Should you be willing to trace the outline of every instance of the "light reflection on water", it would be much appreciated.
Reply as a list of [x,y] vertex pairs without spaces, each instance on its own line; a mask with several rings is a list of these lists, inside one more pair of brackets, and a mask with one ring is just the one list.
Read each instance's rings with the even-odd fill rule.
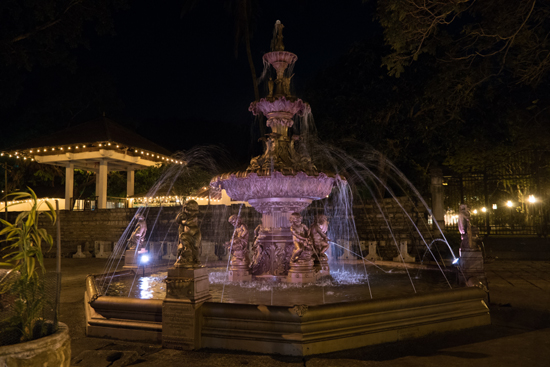
[[[336,269],[331,271],[332,277],[323,279],[311,284],[295,284],[282,281],[261,279],[248,282],[234,283],[227,280],[226,268],[209,268],[210,291],[213,302],[220,302],[222,294],[224,303],[268,304],[290,306],[298,304],[306,304],[311,305],[328,303],[346,302],[371,299],[366,280],[370,283],[374,299],[415,294],[405,270],[395,270],[390,273],[386,273],[373,269],[369,269],[369,275],[349,268],[343,269]],[[128,296],[128,290],[132,288],[129,296],[142,299],[164,299],[166,290],[165,279],[167,275],[167,271],[160,271],[147,276],[139,276],[135,280],[131,277],[114,278],[106,295],[113,296]],[[424,271],[418,273],[414,280],[417,293],[448,289],[448,285],[441,275],[431,271]]]

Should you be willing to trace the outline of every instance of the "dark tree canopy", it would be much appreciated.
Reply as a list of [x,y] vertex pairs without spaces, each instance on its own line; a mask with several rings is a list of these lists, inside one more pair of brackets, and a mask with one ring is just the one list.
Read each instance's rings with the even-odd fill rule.
[[[524,84],[535,85],[547,76],[550,66],[550,2],[534,0],[386,0],[378,2],[378,18],[384,29],[384,37],[387,44],[392,47],[392,52],[383,59],[391,75],[399,75],[422,54],[436,55],[440,63],[458,63],[466,65],[472,71],[478,69],[484,79],[506,72],[511,73],[515,81]],[[478,78],[477,82],[484,80]]]

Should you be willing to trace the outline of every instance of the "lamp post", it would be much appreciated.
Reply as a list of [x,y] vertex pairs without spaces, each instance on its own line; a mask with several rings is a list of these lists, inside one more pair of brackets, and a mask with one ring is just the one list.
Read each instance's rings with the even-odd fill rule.
[[4,190],[5,196],[4,208],[5,212],[5,220],[8,221],[8,176],[8,166],[7,162],[4,162],[4,171],[5,175],[4,176],[5,182],[5,186]]
[[513,234],[513,221],[512,210],[513,202],[509,200],[506,203],[507,207],[509,207],[510,213],[510,224],[511,234]]
[[[533,195],[529,195],[528,200],[528,201],[530,205],[530,217],[531,226],[534,228],[536,224],[535,221],[535,203],[537,202],[537,198]],[[532,215],[531,213],[532,211]]]

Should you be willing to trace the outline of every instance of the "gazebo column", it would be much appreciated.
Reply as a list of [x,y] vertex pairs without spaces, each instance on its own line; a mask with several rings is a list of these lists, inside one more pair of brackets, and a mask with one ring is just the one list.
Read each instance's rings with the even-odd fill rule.
[[71,203],[71,199],[73,198],[74,188],[74,163],[69,163],[67,167],[66,166],[65,187],[65,210],[72,210]]
[[[134,195],[134,191],[135,187],[134,183],[135,175],[135,171],[133,170],[128,170],[127,173],[127,199]],[[132,208],[132,200],[128,199],[128,206]]]
[[106,209],[107,197],[107,185],[108,165],[107,160],[101,160],[99,163],[99,170],[97,174],[96,189],[96,194],[98,197],[98,209]]

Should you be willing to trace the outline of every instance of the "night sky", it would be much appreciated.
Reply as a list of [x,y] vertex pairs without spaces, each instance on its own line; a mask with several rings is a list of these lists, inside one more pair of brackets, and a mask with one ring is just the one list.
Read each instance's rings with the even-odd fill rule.
[[[117,12],[114,17],[115,35],[100,36],[87,31],[90,43],[88,49],[81,47],[76,50],[79,68],[92,68],[110,80],[123,107],[105,113],[109,117],[135,129],[142,135],[172,150],[188,149],[195,144],[219,144],[229,130],[248,135],[244,141],[255,141],[252,126],[255,120],[247,109],[254,96],[244,43],[240,45],[238,59],[234,54],[234,20],[221,1],[202,1],[189,13],[181,17],[183,0],[130,1],[130,8]],[[284,34],[285,49],[298,55],[293,82],[298,95],[315,75],[348,50],[353,43],[371,37],[376,27],[373,20],[372,6],[358,1],[311,1],[262,1],[251,44],[257,75],[262,73],[262,55],[269,50],[274,23],[278,18],[285,25]],[[24,94],[27,105],[41,99],[39,91],[31,99],[27,90]],[[37,85],[49,82],[36,70],[33,79]],[[71,124],[82,122],[78,115]],[[260,84],[260,95],[264,94]]]

